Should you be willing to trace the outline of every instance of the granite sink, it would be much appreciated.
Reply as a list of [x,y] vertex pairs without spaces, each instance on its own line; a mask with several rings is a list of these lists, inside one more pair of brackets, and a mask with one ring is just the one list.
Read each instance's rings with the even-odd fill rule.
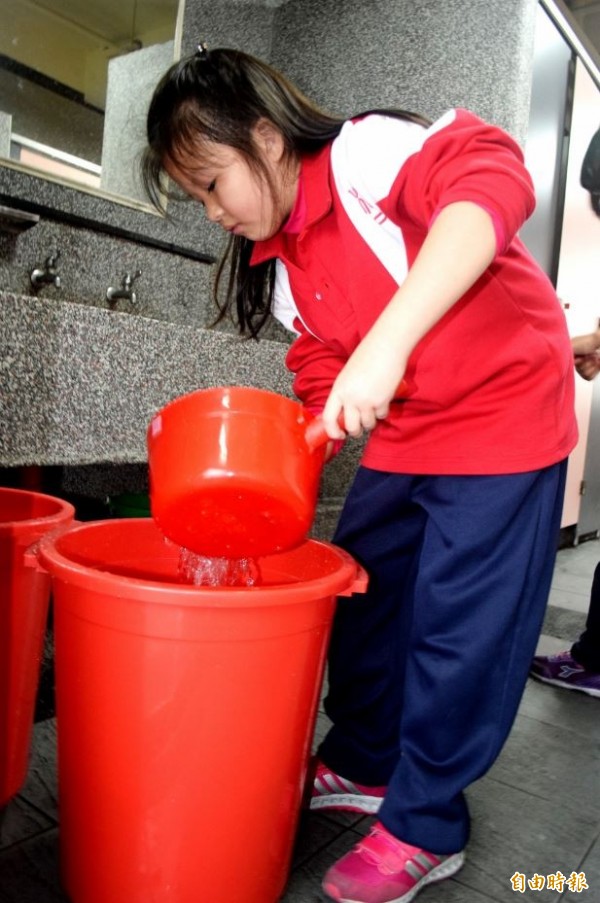
[[68,302],[21,296],[5,292],[0,294],[0,466],[141,462],[146,460],[146,427],[154,412],[173,398],[201,387],[230,384],[249,385],[290,394],[291,380],[284,363],[287,345],[273,340],[245,341],[231,335]]

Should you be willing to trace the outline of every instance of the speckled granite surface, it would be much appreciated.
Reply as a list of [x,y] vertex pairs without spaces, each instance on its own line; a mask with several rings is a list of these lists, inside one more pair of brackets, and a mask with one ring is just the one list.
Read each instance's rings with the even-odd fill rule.
[[403,0],[366,3],[362,0],[293,0],[283,3],[267,3],[257,0],[188,0],[185,7],[183,51],[191,52],[201,38],[211,46],[235,46],[271,60],[314,99],[336,113],[347,115],[376,106],[401,106],[435,118],[450,107],[464,106],[508,130],[519,140],[524,139],[528,121],[536,0],[503,0],[494,4],[486,0]]
[[[153,414],[171,399],[198,388],[230,384],[254,386],[291,396],[291,379],[284,363],[287,345],[273,340],[243,341],[232,335],[59,301],[29,298],[0,292],[0,467],[35,464],[81,466],[82,483],[89,481],[85,466],[106,463],[116,476],[108,480],[100,474],[98,494],[102,496],[115,478],[118,486],[118,465],[146,462],[146,428]],[[344,495],[361,453],[362,442],[350,442],[324,474],[323,495],[334,500]]]
[[[213,304],[210,298],[214,267],[197,261],[88,229],[74,228],[60,222],[43,219],[36,226],[16,236],[0,232],[0,285],[3,291],[36,297],[51,302],[72,302],[109,309],[106,294],[108,287],[120,287],[125,273],[133,274],[140,269],[141,275],[135,282],[136,301],[135,314],[190,326],[204,326],[214,318]],[[56,267],[61,281],[60,288],[46,284],[35,291],[31,284],[30,275],[33,268],[43,268],[46,257],[60,253]],[[133,306],[126,300],[118,300],[114,306],[119,313],[130,313]]]
[[[64,465],[65,490],[99,498],[124,491],[145,491],[146,429],[153,414],[171,399],[198,388],[228,384],[247,385],[291,395],[291,378],[285,367],[286,344],[272,340],[244,341],[232,335],[54,300],[35,299],[0,292],[0,468],[27,465]],[[362,452],[363,441],[351,441],[324,470],[315,535],[329,538],[338,516],[340,500],[345,495]]]
[[226,334],[53,300],[32,299],[5,293],[0,298],[0,466],[27,464],[55,464],[144,461],[146,457],[145,429],[153,413],[170,399],[198,388],[221,384],[251,385],[290,394],[290,378],[284,366],[286,346],[275,341],[247,342]]

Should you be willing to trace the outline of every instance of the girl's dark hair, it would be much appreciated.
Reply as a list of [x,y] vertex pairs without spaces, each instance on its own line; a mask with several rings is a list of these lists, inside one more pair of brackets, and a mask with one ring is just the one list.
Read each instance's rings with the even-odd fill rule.
[[[314,153],[337,136],[346,120],[329,114],[319,108],[279,72],[259,59],[240,51],[224,48],[209,51],[201,45],[195,54],[174,64],[163,77],[154,91],[147,118],[148,145],[142,157],[142,180],[149,198],[159,210],[164,211],[164,199],[170,197],[164,161],[178,161],[193,153],[202,140],[231,146],[242,155],[254,173],[265,181],[275,201],[274,188],[267,169],[253,140],[253,127],[263,118],[273,123],[283,136],[286,160],[289,164],[299,156]],[[270,261],[250,267],[253,242],[241,236],[231,236],[218,269],[215,284],[215,300],[219,310],[217,323],[234,307],[239,331],[256,337],[270,315],[274,285],[275,261]],[[426,125],[427,121],[421,117],[404,111],[374,111],[402,117]],[[231,263],[223,300],[220,289],[227,261]]]

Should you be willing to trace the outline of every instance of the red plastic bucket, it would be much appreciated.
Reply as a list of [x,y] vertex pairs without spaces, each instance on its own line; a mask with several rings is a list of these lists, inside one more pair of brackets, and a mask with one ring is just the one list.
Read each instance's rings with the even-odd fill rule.
[[303,542],[312,525],[328,437],[319,420],[297,402],[272,392],[248,387],[230,386],[199,390],[174,399],[153,417],[148,430],[148,450],[152,515],[164,533],[175,542],[204,556],[238,558],[264,555],[290,548]]
[[40,544],[39,561],[53,576],[62,872],[63,885],[73,903],[199,903],[276,903],[286,882],[300,807],[336,595],[364,591],[367,577],[345,552],[329,544],[311,540],[289,552],[260,559],[261,586],[215,588],[181,585],[178,575],[179,549],[165,539],[151,519],[125,519],[84,524]]
[[0,487],[0,790],[0,807],[20,791],[27,774],[32,728],[50,596],[50,577],[27,565],[25,554],[28,548],[45,534],[72,521],[74,513],[73,506],[61,500],[36,492]]

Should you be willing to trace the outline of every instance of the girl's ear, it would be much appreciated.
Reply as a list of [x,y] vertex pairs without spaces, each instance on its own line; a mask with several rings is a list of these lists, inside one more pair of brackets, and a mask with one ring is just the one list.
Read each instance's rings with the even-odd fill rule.
[[279,162],[284,155],[285,147],[283,136],[277,127],[269,120],[265,118],[261,118],[252,129],[252,136],[259,149],[273,162]]

